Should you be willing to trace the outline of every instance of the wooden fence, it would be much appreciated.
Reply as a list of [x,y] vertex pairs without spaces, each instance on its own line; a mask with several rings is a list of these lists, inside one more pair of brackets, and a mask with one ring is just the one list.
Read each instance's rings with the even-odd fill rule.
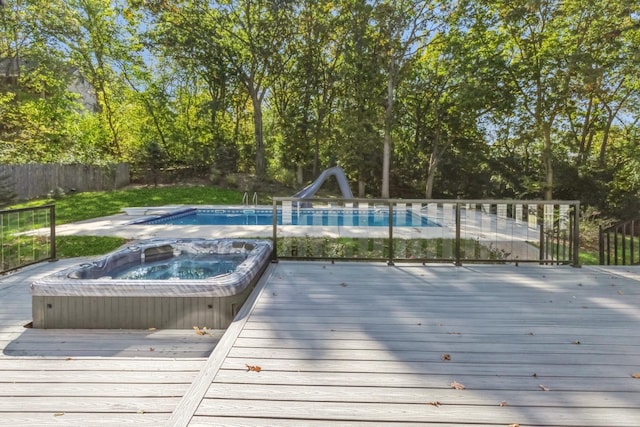
[[123,187],[130,183],[130,173],[129,164],[125,163],[114,164],[106,166],[96,166],[77,164],[34,164],[6,165],[0,165],[0,176],[8,175],[10,177],[8,185],[20,201],[44,196],[59,188],[66,192],[73,191],[81,192],[111,190]]

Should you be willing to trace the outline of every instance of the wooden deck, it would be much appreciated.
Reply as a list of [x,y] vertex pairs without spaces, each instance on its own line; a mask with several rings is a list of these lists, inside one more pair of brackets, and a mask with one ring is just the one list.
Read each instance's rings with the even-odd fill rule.
[[[0,280],[0,347],[0,424],[129,425],[355,426],[403,425],[544,426],[639,426],[640,418],[640,358],[640,267],[580,268],[549,266],[392,266],[364,263],[283,262],[270,266],[240,314],[222,337],[199,336],[190,331],[39,331],[21,328],[28,320],[28,298],[17,298],[25,285]],[[219,337],[216,348],[205,358]]]

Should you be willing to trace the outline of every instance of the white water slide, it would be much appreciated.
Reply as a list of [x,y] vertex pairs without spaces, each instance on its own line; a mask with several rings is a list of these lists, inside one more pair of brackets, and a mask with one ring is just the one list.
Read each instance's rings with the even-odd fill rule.
[[344,199],[352,199],[353,195],[349,186],[344,170],[339,165],[325,170],[309,185],[292,196],[294,197],[307,199],[312,198],[325,182],[333,175],[336,179]]

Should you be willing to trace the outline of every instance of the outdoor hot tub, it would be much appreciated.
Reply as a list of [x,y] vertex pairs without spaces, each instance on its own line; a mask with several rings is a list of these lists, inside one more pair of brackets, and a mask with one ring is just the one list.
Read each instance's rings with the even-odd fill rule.
[[81,264],[31,283],[34,328],[145,329],[151,328],[188,329],[195,327],[213,329],[226,329],[248,296],[271,259],[273,245],[270,240],[232,239],[151,239],[137,242],[88,263]]

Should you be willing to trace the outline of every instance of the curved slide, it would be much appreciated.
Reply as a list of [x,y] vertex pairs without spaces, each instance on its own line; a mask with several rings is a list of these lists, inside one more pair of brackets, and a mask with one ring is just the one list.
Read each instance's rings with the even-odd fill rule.
[[344,199],[352,199],[353,195],[350,188],[345,174],[342,168],[338,166],[336,166],[325,170],[309,185],[293,195],[293,197],[300,198],[312,198],[315,194],[329,177],[335,176]]

